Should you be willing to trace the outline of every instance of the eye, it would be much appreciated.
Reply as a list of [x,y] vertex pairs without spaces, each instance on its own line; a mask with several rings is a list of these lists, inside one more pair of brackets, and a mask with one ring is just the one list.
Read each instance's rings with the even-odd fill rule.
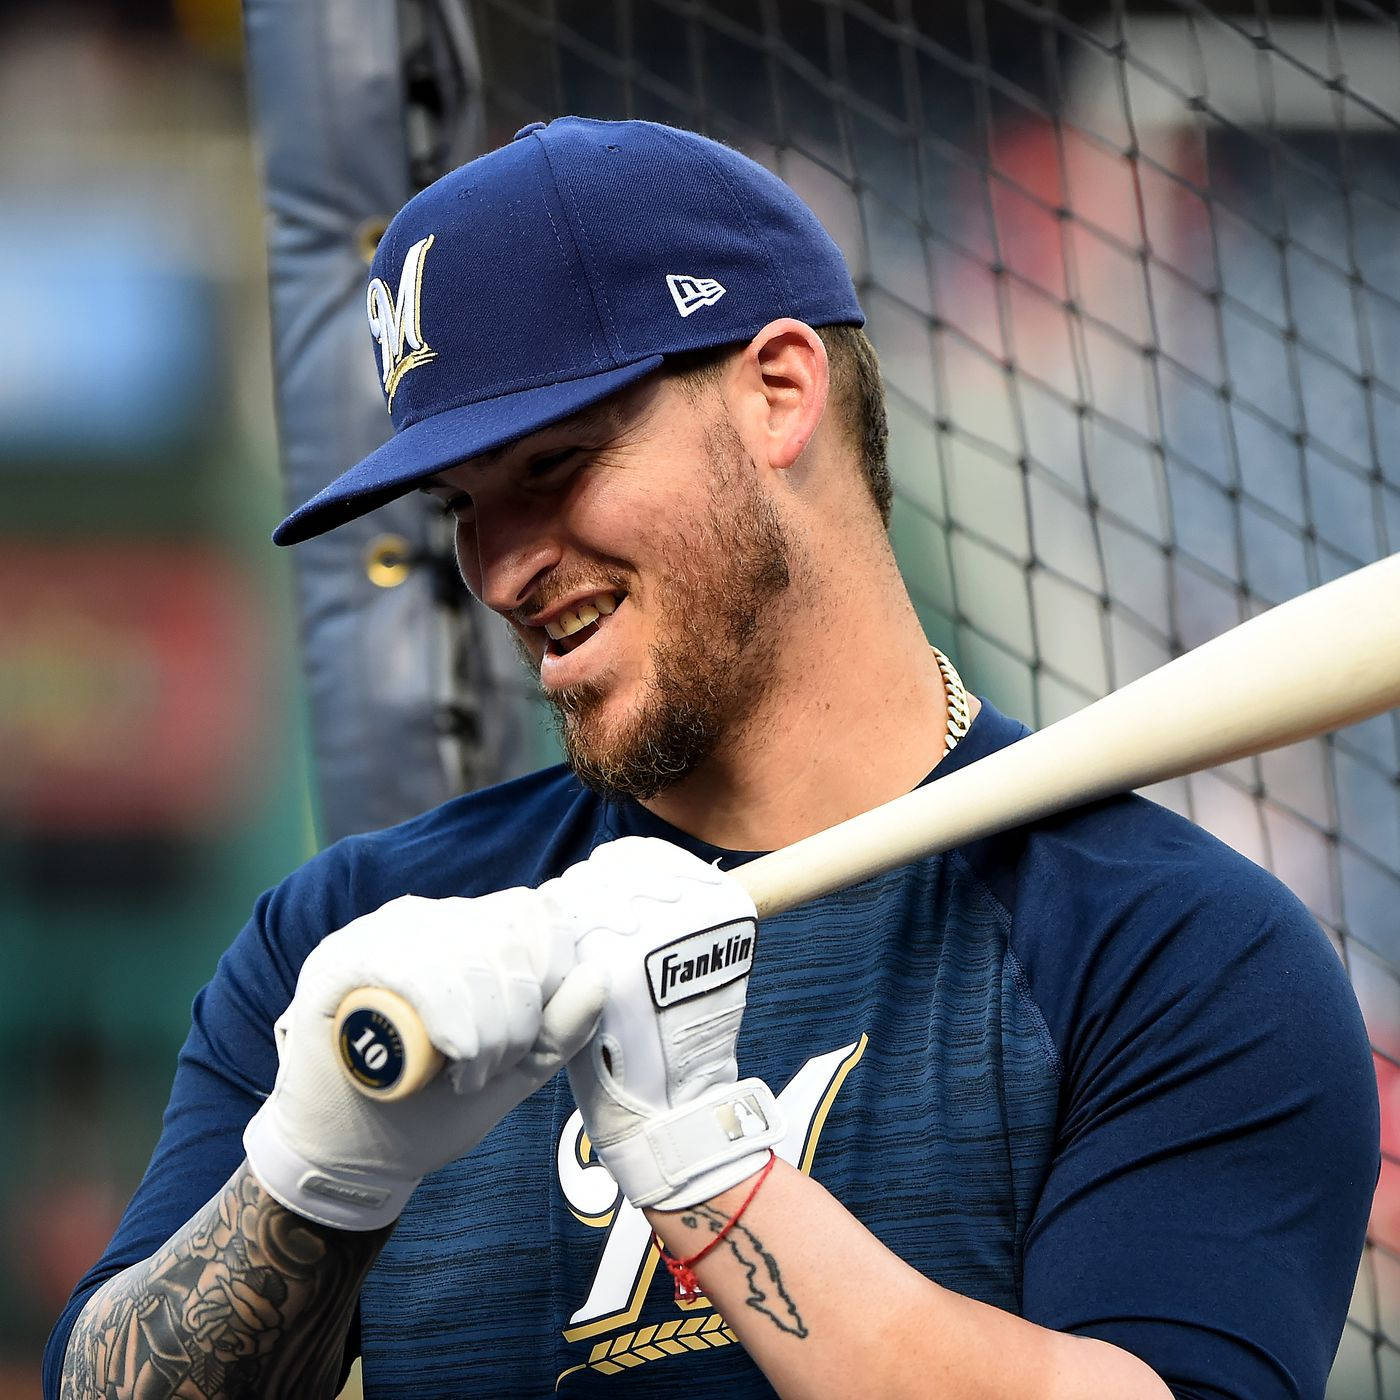
[[457,492],[447,497],[435,497],[442,514],[447,517],[462,521],[470,521],[473,516],[473,504],[471,496],[465,492]]
[[527,479],[533,482],[545,480],[561,472],[564,467],[575,462],[583,449],[571,447],[536,458],[530,462],[526,470]]

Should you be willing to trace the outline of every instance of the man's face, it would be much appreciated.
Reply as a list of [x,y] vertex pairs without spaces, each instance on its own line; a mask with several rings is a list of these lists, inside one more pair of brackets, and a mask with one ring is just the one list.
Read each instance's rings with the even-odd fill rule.
[[515,445],[441,474],[428,489],[456,516],[459,565],[473,593],[507,619],[554,712],[569,761],[584,781],[601,790],[649,799],[692,773],[751,716],[774,676],[778,602],[791,585],[791,544],[717,393],[694,400],[664,376]]

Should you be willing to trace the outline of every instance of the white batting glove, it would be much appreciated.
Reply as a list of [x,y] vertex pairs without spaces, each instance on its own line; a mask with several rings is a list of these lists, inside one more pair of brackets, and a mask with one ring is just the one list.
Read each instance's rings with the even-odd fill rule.
[[[400,897],[325,938],[304,963],[292,1002],[275,1026],[280,1066],[273,1092],[249,1123],[243,1139],[250,1166],[272,1195],[289,1209],[320,1223],[349,1230],[373,1230],[396,1220],[422,1176],[468,1153],[506,1113],[549,1079],[593,1034],[607,989],[597,969],[576,966],[575,940],[560,910],[538,891],[512,889],[473,899]],[[416,1008],[430,1040],[448,1061],[443,1071],[413,1097],[389,1102],[371,1100],[352,1087],[341,1068],[333,1030],[336,1010],[347,993],[360,986],[386,987]]]
[[598,1033],[585,1051],[569,1062],[570,1082],[592,1144],[628,1199],[635,1205],[677,1209],[708,1199],[759,1170],[784,1132],[780,1111],[768,1087],[760,1079],[738,1080],[735,1050],[756,939],[756,910],[746,891],[730,876],[663,840],[626,838],[599,847],[590,858],[543,887],[562,905],[576,928],[580,958],[604,967],[610,989]]

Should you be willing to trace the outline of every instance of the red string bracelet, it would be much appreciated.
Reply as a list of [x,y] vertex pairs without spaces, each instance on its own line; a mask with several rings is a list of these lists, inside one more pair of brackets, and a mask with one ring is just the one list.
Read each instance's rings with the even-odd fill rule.
[[721,1243],[743,1214],[774,1166],[776,1159],[774,1152],[769,1148],[769,1158],[746,1197],[735,1213],[708,1244],[686,1260],[678,1260],[667,1254],[659,1236],[654,1236],[662,1259],[675,1282],[675,1299],[678,1303],[695,1301],[703,1295],[703,1290],[693,1272],[693,1268]]

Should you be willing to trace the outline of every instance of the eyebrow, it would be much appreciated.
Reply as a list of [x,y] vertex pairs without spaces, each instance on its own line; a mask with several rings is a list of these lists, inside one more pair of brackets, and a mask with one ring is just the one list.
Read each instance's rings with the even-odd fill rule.
[[[565,418],[536,430],[540,434],[557,434],[562,437],[578,436],[585,437],[616,431],[621,421],[621,415],[614,401],[604,400],[597,404],[588,406]],[[522,439],[518,439],[475,455],[442,470],[453,470],[468,463],[485,467],[496,465]],[[441,489],[450,486],[435,475],[419,484],[417,490],[429,494],[434,487]]]

